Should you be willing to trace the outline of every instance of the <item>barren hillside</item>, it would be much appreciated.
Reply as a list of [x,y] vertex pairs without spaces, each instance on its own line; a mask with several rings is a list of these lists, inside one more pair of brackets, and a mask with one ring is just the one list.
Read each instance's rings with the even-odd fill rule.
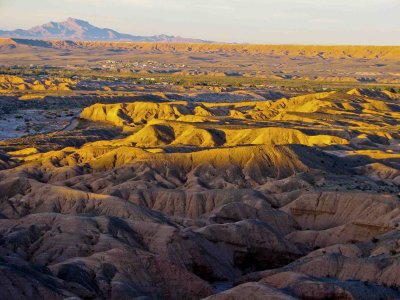
[[0,247],[2,272],[0,278],[2,298],[26,298],[28,294],[35,298],[63,299],[67,297],[124,299],[144,296],[150,299],[324,299],[396,299],[400,297],[398,272],[400,205],[399,199],[400,175],[400,94],[389,90],[354,89],[343,92],[333,91],[272,100],[228,102],[170,101],[151,101],[147,99],[109,104],[99,103],[87,106],[80,113],[79,126],[61,133],[36,135],[1,142],[0,170]]

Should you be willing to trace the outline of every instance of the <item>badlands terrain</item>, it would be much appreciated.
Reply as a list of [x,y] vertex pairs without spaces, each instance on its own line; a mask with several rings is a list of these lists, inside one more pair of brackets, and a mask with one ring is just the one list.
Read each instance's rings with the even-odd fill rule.
[[399,47],[351,47],[208,45],[48,41],[2,39],[0,49],[0,186],[0,299],[347,299],[400,299],[400,136]]

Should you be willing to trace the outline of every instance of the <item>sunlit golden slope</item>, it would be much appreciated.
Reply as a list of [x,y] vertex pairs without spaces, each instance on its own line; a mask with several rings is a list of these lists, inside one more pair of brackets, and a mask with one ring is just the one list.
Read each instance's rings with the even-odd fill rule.
[[18,76],[6,75],[0,75],[0,91],[6,91],[21,90],[19,91],[28,90],[40,91],[49,90],[70,90],[75,86],[76,82],[68,78],[55,78],[43,80],[28,80],[24,78]]
[[301,122],[305,124],[316,123],[326,125],[333,125],[346,122],[351,126],[358,127],[377,127],[386,122],[398,117],[400,109],[399,94],[387,91],[364,90],[352,90],[346,93],[338,92],[329,92],[299,96],[294,98],[271,101],[259,101],[227,103],[177,102],[154,103],[150,102],[142,102],[111,104],[96,104],[84,109],[81,114],[81,118],[96,121],[108,122],[118,126],[133,127],[146,124],[152,120],[174,121],[184,123],[220,123],[228,126],[236,124],[246,124],[246,122],[293,121]]

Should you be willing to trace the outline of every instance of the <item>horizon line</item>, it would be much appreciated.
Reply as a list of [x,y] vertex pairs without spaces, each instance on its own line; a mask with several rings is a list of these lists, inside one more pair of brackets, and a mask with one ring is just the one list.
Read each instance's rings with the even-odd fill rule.
[[[400,44],[396,45],[382,44],[342,44],[310,43],[259,43],[237,42],[221,42],[213,41],[201,43],[199,42],[183,42],[143,41],[129,41],[107,40],[94,40],[72,39],[53,39],[51,38],[47,39],[29,38],[11,37],[13,36],[6,37],[2,36],[0,40],[4,40],[8,39],[15,40],[36,41],[53,42],[58,42],[62,41],[69,42],[83,42],[106,43],[119,43],[146,44],[165,44],[182,45],[186,44],[197,45],[214,45],[247,46],[308,46],[331,47],[400,47]],[[180,36],[173,36],[176,37],[182,37]],[[197,39],[195,38],[189,38],[192,39]]]

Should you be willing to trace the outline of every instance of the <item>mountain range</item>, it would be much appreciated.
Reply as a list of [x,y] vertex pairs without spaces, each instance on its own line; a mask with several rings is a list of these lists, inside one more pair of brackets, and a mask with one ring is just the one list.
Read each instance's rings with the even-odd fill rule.
[[88,22],[83,20],[72,18],[68,18],[67,20],[60,22],[50,22],[39,26],[35,26],[27,30],[22,29],[18,29],[10,31],[0,30],[0,37],[5,37],[31,39],[52,40],[81,40],[104,41],[123,41],[146,42],[163,42],[186,43],[210,43],[212,42],[199,39],[187,38],[176,36],[165,35],[165,34],[150,36],[139,36],[128,34],[124,34],[108,28],[101,28],[94,26]]

